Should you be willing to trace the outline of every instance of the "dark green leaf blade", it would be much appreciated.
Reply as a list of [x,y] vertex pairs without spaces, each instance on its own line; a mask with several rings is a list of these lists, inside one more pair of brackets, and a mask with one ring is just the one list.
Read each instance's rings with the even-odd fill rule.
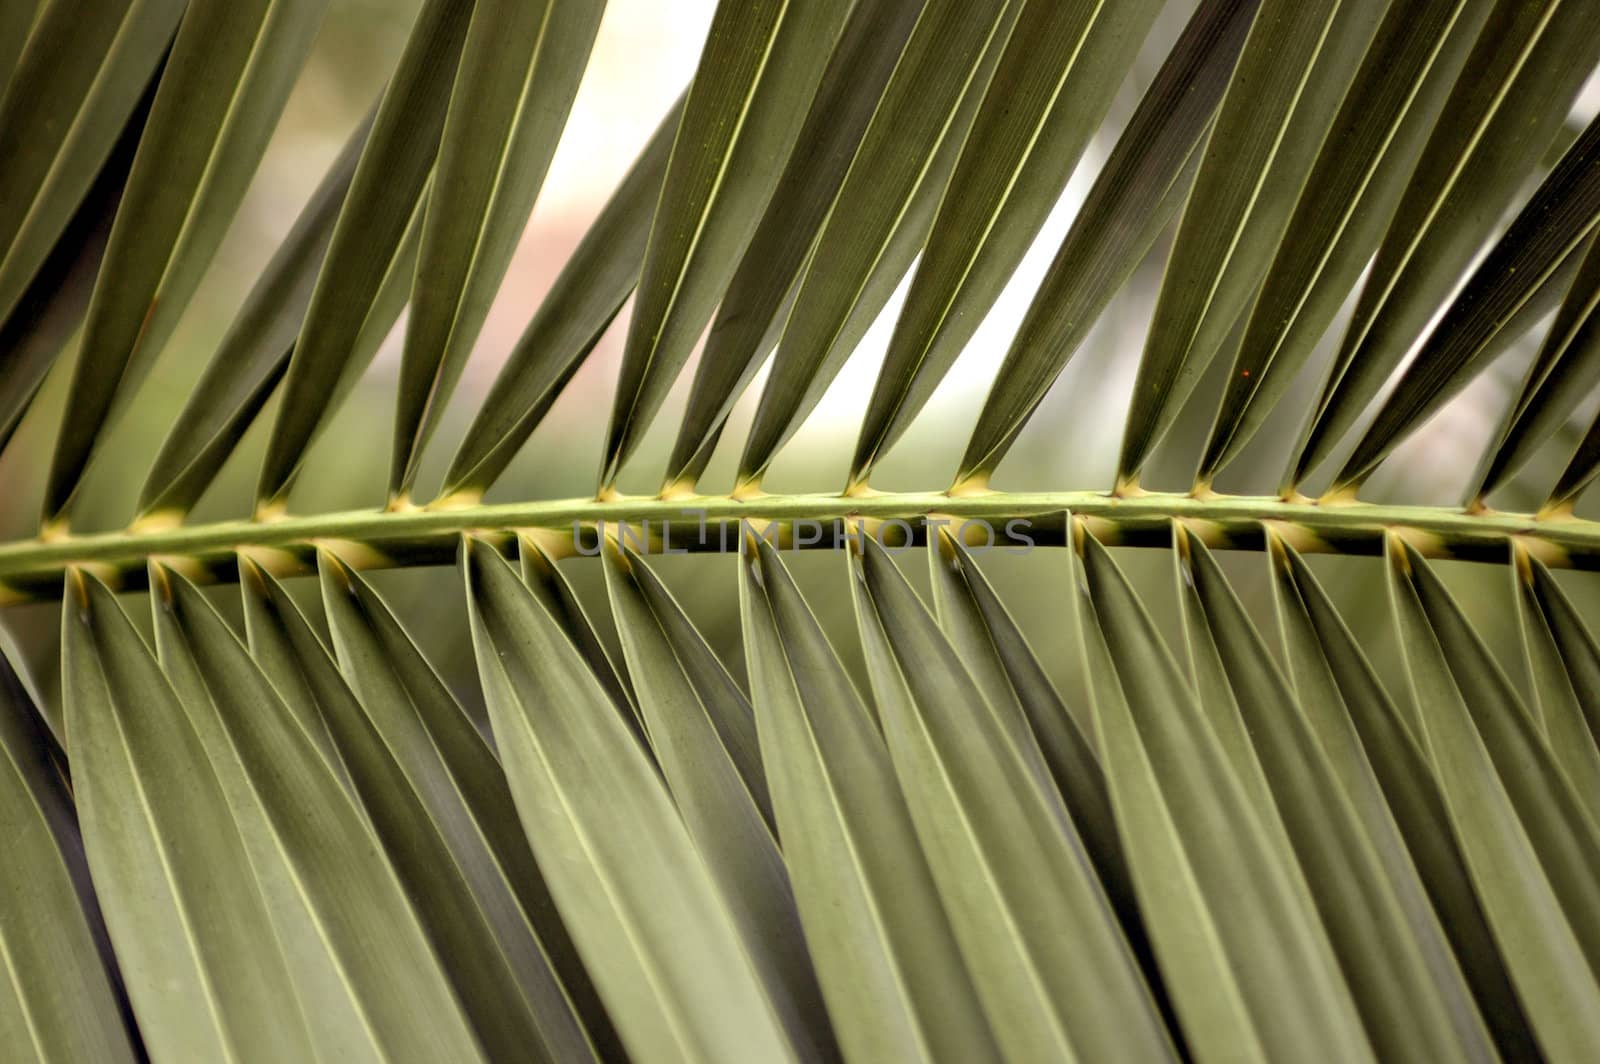
[[436,177],[426,211],[402,358],[389,491],[391,504],[408,502],[423,450],[466,363],[525,226],[563,130],[605,8],[605,0],[478,0],[464,44],[439,147]]
[[[540,923],[525,907],[538,881],[518,881],[532,865],[531,857],[500,859],[480,818],[491,811],[464,802],[448,774],[426,759],[424,743],[406,744],[407,735],[393,721],[405,711],[381,704],[370,710],[360,701],[296,605],[264,569],[241,558],[242,589],[251,653],[288,704],[288,690],[300,691],[331,737],[334,753],[402,882],[486,1050],[493,1056],[521,1057],[533,1052],[548,1060],[595,1059],[598,1045],[615,1051],[616,1041],[585,979],[577,988],[588,995],[569,995],[540,934]],[[346,656],[364,666],[373,650],[348,609],[337,616]],[[574,1013],[575,999],[591,1006],[593,1045]],[[564,960],[574,965],[570,943],[563,940]],[[544,896],[545,927],[554,917]],[[476,766],[498,779],[496,765]],[[505,832],[527,854],[519,835]],[[503,815],[512,816],[508,796]],[[378,697],[395,693],[379,688]]]
[[1374,1048],[1383,1059],[1454,1059],[1492,1061],[1498,1056],[1441,926],[1409,862],[1384,862],[1371,834],[1267,647],[1203,542],[1179,526],[1175,535],[1184,595],[1197,599],[1291,841]]
[[858,0],[834,49],[783,174],[725,292],[710,329],[668,465],[664,491],[682,494],[693,489],[711,458],[727,416],[782,331],[788,305],[826,215],[920,13],[920,5],[896,0]]
[[515,455],[597,342],[636,285],[656,204],[684,104],[681,98],[663,119],[567,262],[506,361],[457,450],[446,475],[439,499],[469,504],[478,501]]
[[807,939],[833,1023],[850,1060],[990,1060],[998,1054],[958,949],[875,722],[774,548],[760,539],[746,544],[740,567],[740,603],[755,713],[775,814]]
[[189,4],[173,42],[101,264],[47,482],[42,518],[47,525],[60,525],[100,441],[128,404],[176,325],[218,247],[258,165],[326,9],[326,0],[206,0]]
[[662,403],[715,308],[779,180],[851,4],[845,0],[721,0],[686,105],[646,251],[605,447],[599,486],[608,489]]
[[63,616],[63,686],[77,803],[90,870],[145,1045],[155,1057],[179,1060],[230,1059],[246,1048],[291,1059],[311,1059],[313,1048],[267,909],[219,780],[175,692],[113,596],[94,576],[71,572]]
[[1425,0],[1391,5],[1366,54],[1309,175],[1253,307],[1196,478],[1205,486],[1254,436],[1308,359],[1376,248],[1406,188],[1410,173],[1493,5],[1475,0]]
[[1189,1044],[1196,1054],[1261,1060],[1332,1056],[1342,1060],[1371,1059],[1372,1052],[1330,946],[1294,868],[1268,830],[1145,610],[1108,553],[1093,537],[1080,530],[1082,556],[1075,549],[1069,559],[1084,665],[1091,679],[1102,758],[1125,848],[1155,949]]
[[739,464],[740,491],[754,491],[771,460],[814,407],[921,248],[982,97],[1022,4],[1003,0],[930,0],[924,7],[822,225],[799,285]]
[[1499,0],[1490,14],[1434,128],[1380,246],[1310,423],[1288,472],[1286,487],[1296,486],[1331,453],[1405,355],[1491,233],[1563,123],[1569,106],[1600,55],[1600,38],[1588,31],[1594,13],[1585,5],[1553,0]]
[[892,763],[957,938],[1002,1051],[1013,1059],[1176,1059],[1160,1014],[1030,734],[1021,728],[1016,708],[985,696],[886,553],[871,537],[862,537],[860,555],[852,557],[852,583],[859,629]]
[[1053,3],[1029,3],[1022,9],[986,91],[944,194],[870,399],[851,466],[850,483],[865,483],[876,460],[903,434],[985,318],[1061,194],[1082,153],[1102,121],[1162,4],[1153,0],[1059,0]]
[[273,425],[256,490],[258,513],[280,513],[307,448],[364,368],[365,360],[357,360],[357,339],[368,323],[407,233],[425,204],[425,190],[434,166],[458,61],[474,5],[473,0],[427,0],[414,22],[404,51],[384,93],[321,267],[286,373],[281,406]]
[[1517,335],[1516,324],[1538,316],[1561,297],[1564,287],[1555,279],[1565,263],[1583,258],[1581,247],[1600,222],[1600,122],[1590,124],[1476,268],[1412,360],[1328,490],[1352,492],[1399,443],[1466,386]]
[[1418,738],[1378,680],[1351,633],[1303,559],[1277,532],[1268,532],[1278,613],[1298,701],[1383,853],[1395,864],[1414,864],[1502,1055],[1507,1059],[1534,1059],[1538,1049],[1468,872],[1466,860],[1456,840],[1441,793]]
[[1600,1050],[1600,984],[1595,973],[1600,888],[1591,872],[1600,856],[1600,833],[1584,814],[1524,706],[1422,556],[1391,535],[1388,552],[1391,590],[1398,632],[1431,759],[1458,839],[1508,968],[1541,1046],[1550,1056],[1580,1061]]
[[44,727],[10,664],[0,657],[0,829],[7,841],[8,857],[0,882],[0,951],[5,956],[7,977],[0,992],[0,1033],[11,1053],[24,1054],[29,1048],[36,1059],[132,1061],[137,1058],[110,947],[89,879],[71,796],[56,761],[61,752]]
[[1264,4],[1255,19],[1219,112],[1183,213],[1135,381],[1118,470],[1118,485],[1136,485],[1146,462],[1256,293],[1336,110],[1388,4],[1319,1],[1284,5]]
[[992,473],[1111,298],[1131,274],[1187,196],[1212,119],[1258,7],[1259,0],[1202,0],[1147,90],[1092,187],[1026,313],[980,413],[954,480],[958,490],[985,487]]

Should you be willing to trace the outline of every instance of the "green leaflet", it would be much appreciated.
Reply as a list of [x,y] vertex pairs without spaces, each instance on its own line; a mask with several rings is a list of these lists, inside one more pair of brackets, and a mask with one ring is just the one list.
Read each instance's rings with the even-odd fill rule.
[[1396,623],[1432,764],[1474,882],[1540,1046],[1554,1059],[1583,1060],[1600,1050],[1600,983],[1596,980],[1598,891],[1592,872],[1600,853],[1600,832],[1584,812],[1527,711],[1421,555],[1391,536],[1388,555]]
[[10,79],[19,55],[22,51],[39,9],[40,0],[18,0],[0,11],[0,89],[4,88]]
[[605,331],[637,283],[652,218],[682,112],[681,98],[665,117],[568,260],[510,354],[462,440],[445,477],[440,498],[475,502],[504,470]]
[[930,0],[925,5],[830,206],[801,277],[739,465],[740,490],[753,490],[776,454],[818,402],[922,246],[985,89],[1022,5],[1019,0]]
[[988,86],[943,197],[871,397],[852,461],[850,483],[865,483],[873,464],[906,430],[986,316],[1050,212],[1111,103],[1161,6],[1156,0],[1036,0],[1023,5]]
[[847,0],[721,0],[694,81],[690,88],[645,256],[607,436],[599,483],[608,490],[670,389],[721,296],[774,191],[851,5]]
[[83,338],[46,487],[42,519],[48,526],[65,523],[68,507],[101,440],[128,404],[188,304],[244,195],[321,22],[327,0],[194,0],[187,8],[168,57],[109,238],[87,314]]
[[1565,287],[1554,279],[1564,264],[1582,257],[1580,249],[1600,221],[1600,121],[1595,121],[1580,136],[1472,274],[1408,366],[1329,489],[1352,491],[1397,445],[1471,381],[1518,334],[1517,323],[1525,324],[1559,299]]
[[1219,112],[1183,213],[1137,375],[1118,466],[1118,485],[1136,485],[1143,467],[1255,295],[1338,106],[1388,4],[1348,0],[1278,3],[1268,1],[1258,11]]
[[0,83],[0,156],[7,164],[0,168],[0,320],[8,318],[76,211],[142,102],[145,89],[161,66],[188,0],[50,0],[40,11],[9,83]]
[[145,480],[138,505],[140,518],[157,524],[182,518],[207,488],[283,376],[337,217],[371,126],[370,114],[355,130],[298,215],[296,221],[251,290],[172,427]]
[[863,536],[860,556],[852,558],[852,586],[859,626],[890,757],[956,936],[1002,1052],[1010,1059],[1165,1060],[1176,1058],[1160,1014],[1066,810],[1014,705],[985,696],[877,541]]
[[271,918],[313,1044],[320,1054],[364,1060],[480,1059],[479,1047],[397,876],[359,809],[237,638],[194,586],[177,573],[153,564],[151,574],[157,646],[161,662],[219,780]]
[[1591,241],[1537,356],[1513,405],[1508,409],[1474,483],[1473,499],[1479,502],[1503,484],[1557,431],[1600,379],[1600,319],[1595,312],[1600,305],[1600,244]]
[[1372,1052],[1328,941],[1288,855],[1268,830],[1152,622],[1104,547],[1080,530],[1082,557],[1074,550],[1069,563],[1083,656],[1094,698],[1100,750],[1126,852],[1152,940],[1190,1048],[1200,1059],[1371,1059]]
[[831,55],[787,165],[725,291],[706,340],[667,469],[664,490],[683,491],[692,488],[710,461],[727,416],[780,334],[795,290],[823,221],[920,14],[921,5],[900,0],[857,0]]
[[466,539],[464,564],[475,649],[497,741],[520,818],[549,881],[551,892],[629,1052],[659,1060],[747,1059],[780,1061],[799,1059],[751,961],[737,926],[654,766],[638,747],[575,647],[505,562],[483,541]]
[[415,216],[423,210],[425,188],[433,171],[456,70],[474,4],[473,0],[427,0],[417,17],[396,70],[385,91],[337,221],[286,371],[282,402],[272,428],[257,485],[257,512],[280,512],[307,448],[365,367],[359,337],[376,315],[375,308]]
[[[595,1059],[599,1046],[614,1052],[617,1044],[552,910],[506,798],[504,808],[469,802],[473,788],[455,783],[463,768],[444,759],[452,744],[433,741],[405,696],[371,677],[386,659],[378,624],[368,626],[353,604],[329,613],[351,673],[364,681],[370,700],[359,699],[294,603],[263,569],[242,558],[244,603],[251,653],[286,701],[291,689],[318,715],[340,765],[394,866],[485,1050],[494,1058]],[[485,760],[465,767],[486,773],[478,791],[505,790],[495,763]],[[573,1010],[582,1003],[588,1035]],[[552,927],[551,949],[544,944]]]
[[1437,121],[1377,253],[1311,419],[1286,476],[1285,488],[1294,488],[1331,453],[1405,355],[1491,233],[1563,123],[1569,105],[1600,55],[1600,38],[1587,31],[1595,13],[1586,4],[1554,0],[1500,0],[1494,6]]
[[1562,473],[1556,485],[1539,512],[1541,517],[1571,516],[1577,498],[1600,472],[1600,414],[1597,414]]
[[762,980],[804,1057],[821,1058],[838,1055],[806,948],[789,879],[773,833],[770,800],[759,760],[752,710],[742,694],[666,590],[637,554],[608,543],[604,548],[608,596],[650,741],[668,788],[711,875],[717,883]]
[[955,478],[956,486],[983,486],[1111,298],[1138,265],[1187,195],[1208,129],[1258,7],[1258,0],[1202,0],[1147,90],[1092,187],[1026,313],[982,409]]
[[1309,358],[1380,241],[1407,186],[1412,169],[1493,5],[1479,0],[1426,0],[1391,5],[1356,73],[1310,171],[1248,319],[1198,471],[1197,482],[1206,486],[1252,439]]
[[850,1059],[960,1062],[993,1059],[997,1051],[928,868],[880,732],[773,546],[752,538],[740,563],[740,604],[755,713],[774,810],[807,941],[840,1043]]
[[109,590],[93,577],[74,571],[68,578],[68,605],[63,611],[63,683],[67,729],[76,777],[75,794],[89,867],[120,967],[129,973],[128,992],[144,1043],[154,1057],[178,1060],[242,1060],[247,1053],[290,1059],[311,1059],[312,1045],[264,899],[216,772],[174,690]]
[[[1451,1059],[1492,1061],[1498,1057],[1441,927],[1408,860],[1386,861],[1323,747],[1298,706],[1298,699],[1204,544],[1179,526],[1175,556],[1182,573],[1181,593],[1197,601],[1285,825],[1375,1051],[1384,1059]],[[1393,827],[1385,822],[1388,843],[1393,844]],[[1332,685],[1324,671],[1319,682]],[[1305,686],[1318,681],[1307,675]]]
[[87,869],[72,798],[57,764],[61,752],[45,729],[10,663],[0,658],[0,829],[7,841],[8,861],[0,880],[0,952],[5,958],[6,979],[0,985],[0,1035],[11,1054],[45,1060],[133,1061],[137,1060],[120,983]]
[[1385,862],[1395,868],[1396,883],[1403,883],[1405,866],[1414,866],[1501,1053],[1508,1059],[1530,1059],[1538,1055],[1533,1037],[1467,871],[1465,858],[1450,827],[1443,797],[1417,738],[1377,679],[1353,637],[1302,558],[1275,532],[1269,534],[1274,596],[1298,706],[1311,725]]
[[477,0],[463,47],[439,147],[434,190],[428,197],[402,359],[389,490],[390,500],[409,500],[423,450],[466,363],[521,236],[564,127],[605,8],[605,0]]

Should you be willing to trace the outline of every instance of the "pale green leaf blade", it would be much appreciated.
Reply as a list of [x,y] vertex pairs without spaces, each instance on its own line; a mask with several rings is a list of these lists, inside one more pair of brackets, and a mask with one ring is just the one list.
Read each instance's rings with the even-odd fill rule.
[[639,555],[609,545],[604,548],[608,597],[648,733],[668,789],[713,880],[717,883],[769,997],[803,1056],[821,1058],[838,1054],[804,941],[793,892],[773,831],[770,800],[760,764],[752,709],[699,635]]
[[1552,0],[1497,0],[1437,121],[1377,253],[1309,425],[1288,473],[1287,486],[1295,486],[1331,453],[1406,354],[1488,238],[1561,127],[1570,104],[1600,56],[1600,38],[1588,30],[1595,14],[1583,4]]
[[[1197,599],[1275,801],[1375,1051],[1384,1059],[1427,1059],[1496,1060],[1497,1053],[1444,933],[1410,865],[1386,864],[1334,766],[1299,707],[1298,700],[1232,588],[1200,539],[1180,530],[1176,554],[1184,577],[1183,594]],[[1320,682],[1332,685],[1325,672]]]
[[1136,484],[1144,465],[1257,292],[1293,209],[1294,197],[1304,183],[1341,100],[1388,4],[1318,0],[1306,3],[1264,4],[1257,14],[1220,108],[1181,220],[1137,374],[1118,467],[1118,484]]
[[156,525],[181,519],[203,493],[283,376],[335,223],[371,125],[371,114],[354,131],[297,216],[296,221],[256,281],[169,432],[141,488],[138,510],[141,519]]
[[1600,472],[1600,414],[1597,414],[1563,471],[1550,495],[1540,510],[1541,516],[1550,517],[1570,516],[1578,498]]
[[61,756],[8,662],[0,659],[0,829],[7,841],[7,863],[0,880],[0,952],[5,958],[6,977],[0,992],[0,1035],[11,1054],[31,1053],[36,1059],[134,1061],[137,1057],[119,980],[89,878],[71,796],[55,759]]
[[1576,792],[1592,819],[1600,825],[1600,650],[1581,617],[1543,564],[1518,546],[1514,558],[1518,612],[1528,670],[1532,676],[1543,728],[1548,736],[1552,752],[1571,778]]
[[1390,6],[1325,138],[1249,316],[1198,472],[1197,481],[1206,485],[1254,436],[1312,353],[1379,243],[1405,190],[1413,167],[1493,5],[1476,0],[1425,0]]
[[629,1052],[657,1060],[754,1059],[779,1061],[798,1059],[764,993],[738,931],[653,764],[643,754],[574,646],[491,547],[468,538],[464,563],[475,649],[494,728],[521,821],[549,879],[551,892]]
[[171,685],[108,589],[92,576],[71,573],[63,617],[63,686],[77,803],[89,867],[145,1045],[157,1058],[220,1060],[240,1057],[247,1050],[293,1059],[311,1059],[312,1045],[268,912],[218,778]]
[[1103,546],[1081,532],[1083,554],[1071,554],[1085,660],[1095,697],[1101,754],[1127,854],[1153,943],[1189,1045],[1198,1056],[1266,1060],[1334,1057],[1343,1060],[1372,1059],[1371,1049],[1323,929],[1298,877],[1265,824],[1145,610]]
[[0,184],[0,320],[8,317],[64,230],[134,114],[166,55],[188,0],[97,0],[88,6],[81,0],[48,0],[0,98]]
[[1519,394],[1497,432],[1471,495],[1479,502],[1505,483],[1566,421],[1600,380],[1600,287],[1600,242],[1591,241]]
[[1210,124],[1258,7],[1258,0],[1202,0],[1149,86],[1092,187],[1026,313],[982,409],[954,480],[957,485],[983,486],[1111,298],[1138,265],[1187,196]]
[[600,479],[602,489],[610,487],[678,376],[721,296],[777,185],[851,4],[843,0],[722,0],[714,17],[695,81],[691,86],[647,247],[608,430]]
[[1557,281],[1565,263],[1569,271],[1584,257],[1581,247],[1600,222],[1600,123],[1597,119],[1580,136],[1469,277],[1404,372],[1331,485],[1330,491],[1352,491],[1399,444],[1461,390],[1520,334],[1516,325],[1537,317],[1560,300],[1566,286]]
[[359,359],[356,341],[366,326],[414,217],[423,211],[426,186],[434,167],[459,57],[474,5],[472,0],[427,0],[414,22],[404,51],[384,93],[321,266],[286,374],[281,407],[272,427],[256,490],[258,511],[281,511],[306,449],[363,370],[373,351]]
[[903,434],[985,318],[1061,194],[1081,155],[1109,108],[1162,4],[1156,0],[1059,0],[1053,3],[1029,3],[1022,9],[988,85],[945,192],[871,396],[851,466],[850,483],[865,483],[873,465]]
[[162,664],[220,782],[266,901],[318,1053],[377,1060],[479,1059],[479,1047],[405,893],[362,813],[241,643],[198,590],[180,574],[156,564],[150,569],[157,645]]
[[476,502],[507,466],[608,327],[637,283],[651,224],[684,104],[682,98],[670,109],[572,254],[510,354],[459,445],[444,479],[441,499]]
[[1063,803],[1047,774],[1031,734],[1018,727],[1017,708],[984,695],[885,551],[870,537],[862,538],[862,555],[852,558],[852,589],[861,636],[890,756],[954,931],[1002,1051],[1011,1059],[1176,1059],[1160,1013]]
[[605,0],[477,0],[463,47],[439,146],[436,177],[428,200],[402,358],[389,488],[390,500],[409,501],[422,453],[463,370],[524,229],[563,130],[605,8]]
[[[376,724],[384,712],[365,709],[293,601],[263,569],[244,558],[241,582],[251,653],[288,704],[291,684],[319,715],[336,751],[335,756],[400,878],[481,1042],[492,1057],[520,1057],[536,1052],[543,1060],[595,1059],[598,1045],[615,1052],[617,1043],[585,979],[579,985],[597,1025],[587,1037],[552,958],[511,877],[526,869],[497,858],[471,808],[452,796],[449,782],[395,737],[397,729]],[[569,942],[562,941],[568,963],[576,965]],[[343,624],[347,648],[354,637]]]
[[857,0],[832,53],[795,146],[768,205],[728,285],[711,326],[669,461],[664,491],[691,491],[711,458],[727,417],[782,331],[798,280],[823,222],[920,13],[920,5],[897,0]]
[[750,487],[758,483],[774,456],[815,406],[923,244],[973,118],[1022,4],[1003,0],[930,0],[924,7],[823,222],[800,281],[740,462],[739,482]]
[[9,81],[18,59],[36,19],[40,5],[40,0],[17,0],[0,12],[0,89],[4,88]]
[[1521,703],[1422,556],[1391,536],[1388,557],[1391,589],[1398,633],[1414,695],[1422,713],[1424,736],[1452,823],[1507,966],[1541,1047],[1553,1058],[1584,1060],[1600,1049],[1600,986],[1595,973],[1596,884],[1592,873],[1599,839]]
[[1376,677],[1361,650],[1302,558],[1275,532],[1269,536],[1279,620],[1283,630],[1290,678],[1295,680],[1297,700],[1386,859],[1394,867],[1413,866],[1425,888],[1498,1047],[1506,1059],[1532,1059],[1538,1051],[1450,824],[1443,797],[1417,738]]
[[326,7],[326,0],[197,0],[188,6],[167,60],[109,238],[84,327],[84,334],[46,487],[43,514],[45,523],[60,523],[101,440],[128,405],[187,305],[241,202],[307,54]]
[[756,717],[774,809],[807,940],[840,1043],[850,1060],[971,1061],[996,1058],[997,1050],[957,946],[872,712],[861,698],[775,549],[764,541],[748,543],[740,567],[740,605]]

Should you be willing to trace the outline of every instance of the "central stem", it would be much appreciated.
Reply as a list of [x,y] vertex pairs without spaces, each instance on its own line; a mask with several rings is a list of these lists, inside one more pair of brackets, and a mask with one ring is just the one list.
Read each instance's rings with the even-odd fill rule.
[[1171,520],[1182,520],[1208,544],[1222,548],[1261,549],[1267,523],[1303,552],[1379,554],[1385,531],[1396,531],[1426,556],[1504,562],[1513,537],[1550,566],[1600,569],[1600,522],[1570,517],[1559,519],[1414,506],[1356,505],[1331,506],[1266,497],[1149,494],[1126,497],[1083,491],[952,496],[941,493],[727,497],[576,499],[395,512],[359,511],[73,536],[0,544],[0,603],[59,597],[63,574],[71,566],[86,567],[115,586],[139,587],[148,558],[187,559],[185,567],[201,578],[231,580],[240,551],[282,574],[307,570],[320,546],[362,568],[449,562],[462,532],[511,533],[537,530],[544,541],[555,544],[598,523],[629,526],[634,549],[716,549],[737,544],[737,538],[718,534],[718,524],[744,521],[790,545],[832,546],[832,536],[793,536],[797,523],[863,520],[872,524],[898,518],[920,535],[921,520],[932,515],[987,524],[1003,537],[1007,521],[1026,520],[1026,538],[1041,546],[1063,543],[1064,513],[1071,512],[1107,545],[1168,545]]

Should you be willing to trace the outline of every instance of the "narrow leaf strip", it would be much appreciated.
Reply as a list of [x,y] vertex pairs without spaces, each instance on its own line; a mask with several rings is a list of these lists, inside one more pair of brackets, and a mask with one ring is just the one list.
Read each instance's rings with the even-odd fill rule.
[[408,502],[421,454],[464,367],[524,229],[563,130],[605,8],[605,0],[477,0],[463,49],[440,142],[436,177],[426,211],[401,366],[389,493],[392,505]]
[[1479,0],[1426,0],[1391,4],[1323,142],[1251,312],[1199,469],[1197,482],[1206,486],[1252,439],[1308,359],[1383,237],[1430,133],[1494,4]]
[[775,455],[817,403],[922,246],[984,92],[1022,5],[1018,0],[930,0],[925,5],[841,185],[828,210],[797,291],[740,462],[737,491],[753,491]]
[[1290,217],[1295,196],[1308,176],[1337,108],[1388,4],[1317,0],[1291,4],[1264,4],[1254,22],[1206,148],[1178,230],[1136,379],[1119,462],[1118,485],[1135,485],[1151,452],[1170,426],[1255,295]]
[[128,404],[186,308],[241,202],[320,25],[328,0],[197,0],[188,6],[168,58],[109,239],[85,324],[84,334],[46,487],[43,516],[46,525],[59,524],[100,441]]
[[1079,550],[1070,555],[1084,657],[1094,694],[1101,752],[1125,848],[1153,942],[1190,1047],[1200,1057],[1265,1060],[1335,1057],[1342,1060],[1372,1059],[1372,1051],[1319,919],[1257,811],[1143,607],[1103,546],[1079,530]]
[[1024,317],[984,405],[955,478],[957,489],[970,490],[986,486],[992,473],[1111,298],[1136,268],[1187,196],[1208,131],[1258,7],[1258,0],[1202,0],[1150,85],[1094,183]]
[[473,0],[426,0],[414,23],[404,52],[383,96],[320,269],[286,374],[282,403],[272,428],[257,485],[257,511],[266,514],[282,512],[295,474],[310,443],[365,367],[357,346],[415,213],[420,213],[425,187],[434,167],[458,61],[474,5]]
[[1435,126],[1381,244],[1301,444],[1290,465],[1285,486],[1293,489],[1333,451],[1409,350],[1496,227],[1562,125],[1572,100],[1600,57],[1600,37],[1588,31],[1594,14],[1585,4],[1554,0],[1496,0]]
[[1012,30],[944,194],[870,400],[852,462],[850,483],[865,483],[875,461],[903,434],[986,316],[1050,212],[1111,103],[1161,6],[1156,0],[1061,0],[1025,4]]
[[1600,119],[1586,129],[1473,272],[1407,368],[1328,490],[1350,492],[1404,439],[1458,393],[1517,336],[1516,322],[1526,323],[1560,298],[1563,287],[1552,278],[1566,261],[1583,256],[1580,249],[1600,221]]
[[637,283],[654,211],[682,111],[681,98],[665,117],[567,261],[501,369],[452,459],[440,496],[440,504],[474,504],[505,469],[606,330]]
[[1014,1059],[1177,1059],[1155,1004],[1059,795],[1045,773],[1033,737],[1006,720],[1004,703],[985,697],[884,550],[870,537],[862,538],[862,554],[852,559],[853,590],[859,627],[890,756],[958,940],[1003,1053]]
[[1413,693],[1422,712],[1424,735],[1453,826],[1514,983],[1542,1048],[1555,1059],[1583,1060],[1600,1051],[1600,983],[1596,980],[1595,924],[1600,908],[1593,874],[1600,840],[1523,706],[1424,559],[1392,536],[1388,556],[1396,621]]
[[835,1030],[848,1059],[963,1062],[995,1059],[998,1054],[898,786],[881,733],[774,548],[764,541],[751,540],[740,563],[740,604],[755,714],[775,814],[806,938]]
[[631,319],[604,454],[600,488],[610,487],[672,386],[723,293],[777,185],[851,4],[843,0],[720,0],[685,108],[644,260],[635,312]]
[[799,278],[828,211],[920,13],[920,5],[896,0],[858,0],[831,55],[802,129],[772,197],[721,300],[696,371],[687,406],[668,465],[664,491],[691,492],[710,459],[728,415],[780,334]]
[[754,1059],[780,1061],[797,1059],[722,897],[656,770],[634,741],[575,647],[491,547],[469,537],[463,552],[475,650],[495,733],[519,816],[548,878],[551,892],[630,1054],[659,1060]]

